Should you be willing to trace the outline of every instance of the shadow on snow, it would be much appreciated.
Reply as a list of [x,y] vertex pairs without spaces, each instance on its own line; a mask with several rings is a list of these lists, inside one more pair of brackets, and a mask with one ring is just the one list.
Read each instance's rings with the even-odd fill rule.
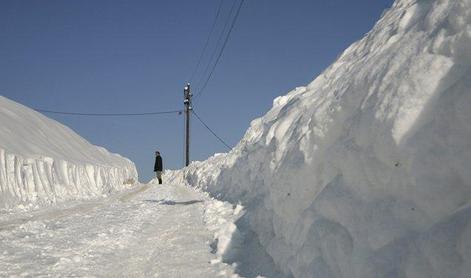
[[144,200],[145,202],[156,203],[162,205],[190,205],[192,204],[205,202],[202,200],[198,200],[180,201],[176,201],[170,200],[163,199],[159,200]]

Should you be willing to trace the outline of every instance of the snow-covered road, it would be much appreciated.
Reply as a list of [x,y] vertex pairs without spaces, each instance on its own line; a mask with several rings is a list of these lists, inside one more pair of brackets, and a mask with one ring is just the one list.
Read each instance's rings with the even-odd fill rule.
[[214,229],[208,228],[208,223],[225,221],[220,219],[209,219],[215,215],[205,215],[205,210],[213,211],[222,205],[187,187],[175,185],[150,185],[138,185],[133,191],[96,201],[81,202],[65,207],[50,208],[30,213],[0,215],[0,277],[39,277],[43,276],[62,277],[193,277],[230,277],[234,272],[232,267],[219,261],[210,246],[213,239]]

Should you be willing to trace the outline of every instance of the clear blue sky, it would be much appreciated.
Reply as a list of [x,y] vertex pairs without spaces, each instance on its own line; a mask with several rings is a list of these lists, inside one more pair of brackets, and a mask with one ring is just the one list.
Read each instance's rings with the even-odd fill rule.
[[[182,109],[182,88],[195,66],[207,37],[220,0],[195,1],[191,0],[144,1],[96,0],[27,1],[1,0],[0,5],[0,94],[28,106],[53,110],[101,113],[139,112]],[[262,115],[271,107],[273,98],[310,82],[348,46],[369,31],[384,10],[392,5],[393,0],[295,0],[246,0],[221,60],[203,95],[195,103],[195,109],[208,125],[232,146],[241,139],[251,120]],[[166,168],[180,168],[183,163],[183,117],[176,115],[114,118],[78,117],[47,115],[70,127],[91,142],[128,157],[136,163],[142,181],[148,181],[153,174],[154,149],[161,150]],[[192,159],[202,160],[217,152],[222,152],[226,149],[194,119],[192,129]],[[221,28],[227,17],[233,0],[225,0],[217,31]]]

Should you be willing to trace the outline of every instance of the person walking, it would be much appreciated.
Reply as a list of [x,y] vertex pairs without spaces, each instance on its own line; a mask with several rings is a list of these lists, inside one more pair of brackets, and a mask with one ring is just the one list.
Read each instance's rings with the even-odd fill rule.
[[162,158],[159,151],[156,151],[155,153],[156,159],[155,157],[154,172],[156,173],[156,177],[158,180],[160,185],[161,183],[162,185],[162,175],[163,167]]

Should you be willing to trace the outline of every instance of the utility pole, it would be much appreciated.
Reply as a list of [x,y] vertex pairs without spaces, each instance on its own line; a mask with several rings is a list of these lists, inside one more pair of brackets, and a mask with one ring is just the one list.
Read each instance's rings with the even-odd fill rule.
[[190,83],[186,83],[188,84],[184,87],[184,100],[185,110],[184,108],[185,116],[185,166],[188,166],[190,162],[189,152],[190,144],[190,113],[192,109],[191,102],[192,92],[191,94],[190,87]]

